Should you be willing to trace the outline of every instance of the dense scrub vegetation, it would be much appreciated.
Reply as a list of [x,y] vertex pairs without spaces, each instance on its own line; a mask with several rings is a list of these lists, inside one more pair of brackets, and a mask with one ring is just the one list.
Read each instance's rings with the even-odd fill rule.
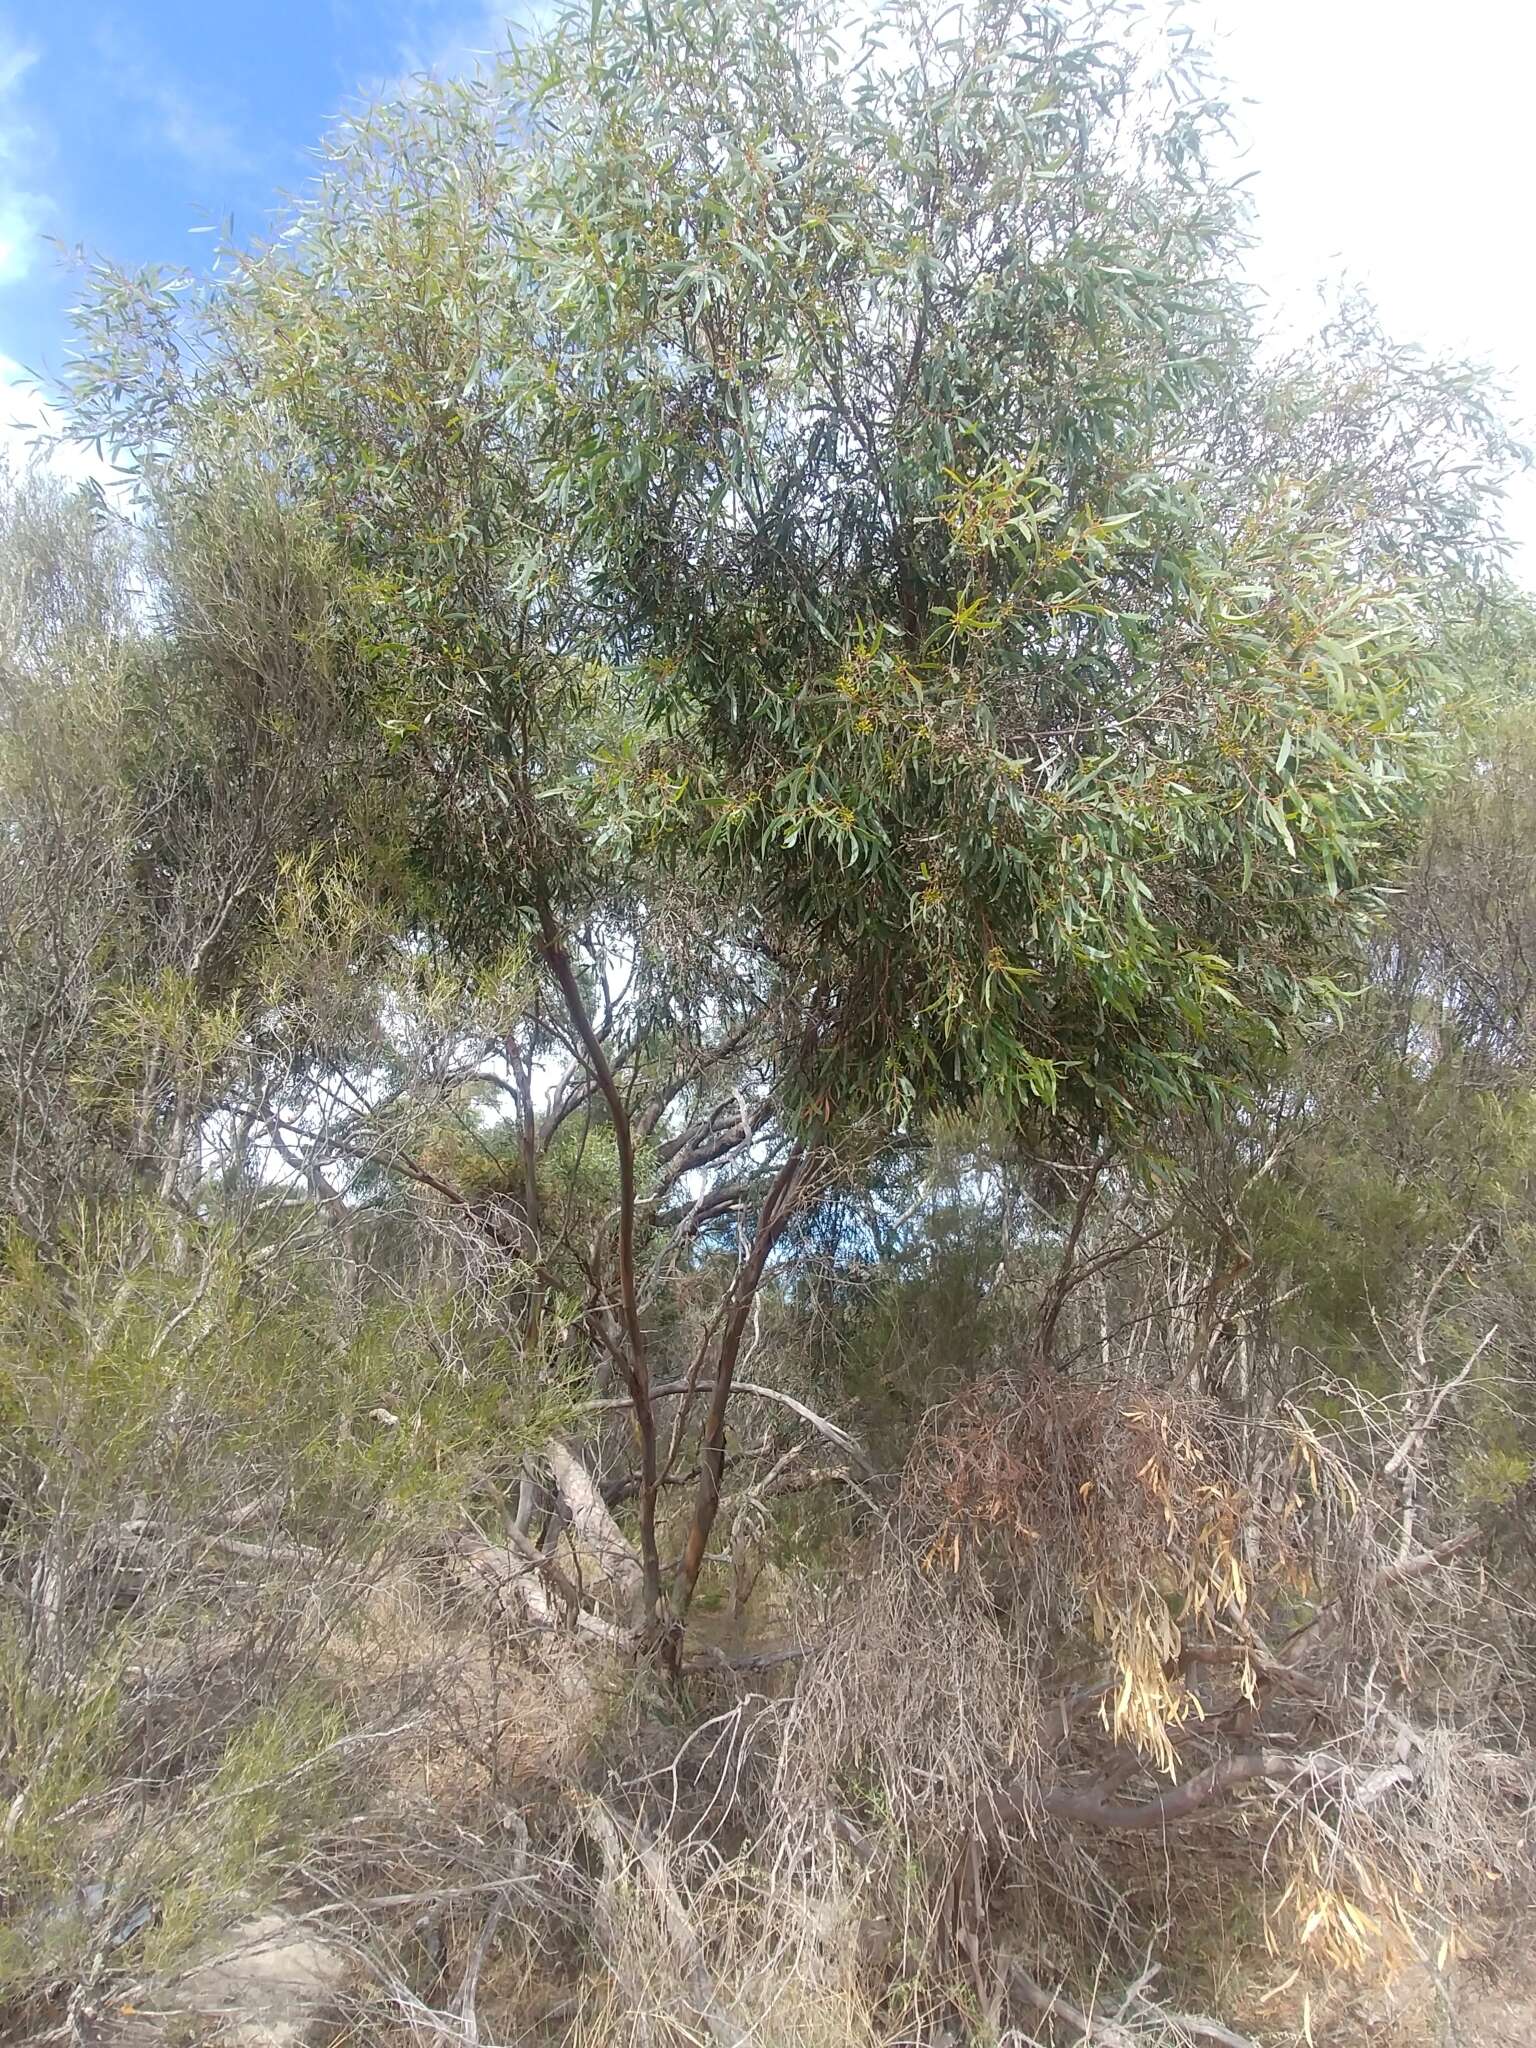
[[199,281],[93,273],[72,387],[73,417],[123,465],[118,492],[69,491],[42,468],[8,479],[0,506],[0,1069],[8,1226],[0,1282],[0,2011],[13,2040],[130,2039],[213,1938],[274,1901],[349,1945],[351,2040],[792,2044],[1361,2039],[1363,1987],[1412,1965],[1446,2006],[1529,1876],[1536,978],[1536,615],[1502,576],[1497,488],[1518,454],[1474,375],[1396,347],[1354,306],[1302,353],[1273,349],[1239,276],[1246,221],[1197,56],[1120,13],[990,4],[944,16],[625,0],[526,39],[493,69],[346,125],[287,231]]

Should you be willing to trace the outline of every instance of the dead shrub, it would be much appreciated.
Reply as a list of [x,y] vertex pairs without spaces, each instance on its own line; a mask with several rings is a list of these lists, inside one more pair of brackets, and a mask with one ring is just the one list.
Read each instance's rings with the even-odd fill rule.
[[983,1381],[931,1418],[908,1468],[902,1507],[922,1567],[958,1575],[969,1563],[1006,1598],[1015,1623],[1044,1647],[1046,1657],[1069,1661],[1074,1634],[1107,1653],[1116,1676],[1103,1701],[1103,1719],[1115,1741],[1128,1740],[1165,1771],[1176,1763],[1170,1734],[1199,1709],[1197,1695],[1179,1666],[1182,1641],[1197,1630],[1241,1626],[1264,1573],[1264,1591],[1301,1595],[1311,1586],[1310,1512],[1322,1477],[1316,1456],[1297,1442],[1279,1473],[1256,1471],[1250,1436],[1209,1401],[1126,1382],[1085,1385],[999,1376]]

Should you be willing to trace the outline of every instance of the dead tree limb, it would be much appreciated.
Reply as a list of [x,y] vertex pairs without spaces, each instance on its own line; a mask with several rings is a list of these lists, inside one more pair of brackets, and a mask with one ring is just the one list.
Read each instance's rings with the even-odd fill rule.
[[1202,1812],[1246,1784],[1263,1779],[1292,1780],[1316,1769],[1340,1770],[1338,1759],[1321,1753],[1293,1753],[1267,1750],[1240,1754],[1217,1762],[1152,1800],[1132,1803],[1106,1799],[1098,1791],[1058,1785],[1019,1796],[1009,1817],[1021,1818],[1033,1808],[1072,1825],[1119,1831],[1155,1830],[1178,1824]]
[[[827,1441],[853,1459],[867,1478],[877,1478],[879,1474],[872,1461],[853,1436],[794,1396],[759,1382],[735,1379],[731,1389],[735,1393],[781,1405],[798,1416]],[[659,1383],[650,1389],[653,1401],[683,1396],[694,1390],[687,1380]],[[628,1407],[628,1400],[603,1397],[584,1404],[586,1412],[611,1411]]]
[[1024,1970],[1020,1964],[1013,1962],[1007,1966],[1005,1981],[1011,1996],[1052,2022],[1059,2022],[1074,2030],[1081,2048],[1135,2048],[1134,2038],[1129,2030],[1115,2022],[1093,2018],[1065,1997],[1061,1991],[1048,1991]]
[[570,1511],[572,1527],[578,1540],[593,1554],[636,1623],[647,1620],[647,1584],[644,1566],[633,1545],[620,1529],[595,1480],[575,1452],[558,1437],[551,1437],[543,1448],[557,1485]]
[[593,1800],[588,1825],[599,1846],[610,1883],[618,1880],[628,1857],[638,1864],[652,1893],[691,2004],[717,2048],[740,2048],[742,2034],[721,2009],[720,1998],[704,1957],[700,1937],[656,1845],[635,1834],[602,1800]]

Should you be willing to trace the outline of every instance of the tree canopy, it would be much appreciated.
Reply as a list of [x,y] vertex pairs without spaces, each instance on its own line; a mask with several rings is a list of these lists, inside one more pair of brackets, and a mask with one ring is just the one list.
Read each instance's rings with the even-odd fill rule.
[[173,494],[186,533],[199,495],[242,476],[332,564],[323,617],[310,625],[387,809],[375,822],[424,931],[473,950],[637,943],[662,1010],[678,977],[766,1015],[782,1103],[809,1128],[983,1103],[1119,1124],[1222,1095],[1262,1071],[1289,1020],[1318,1009],[1416,810],[1443,670],[1434,610],[1484,551],[1486,495],[1508,451],[1468,380],[1403,362],[1358,322],[1310,361],[1270,361],[1241,271],[1245,214],[1214,150],[1225,112],[1178,49],[1159,61],[1044,9],[992,5],[932,22],[912,9],[849,18],[795,5],[609,8],[567,17],[472,83],[434,88],[342,132],[318,192],[281,237],[198,293],[103,280],[75,388],[88,425],[131,448],[150,496]]

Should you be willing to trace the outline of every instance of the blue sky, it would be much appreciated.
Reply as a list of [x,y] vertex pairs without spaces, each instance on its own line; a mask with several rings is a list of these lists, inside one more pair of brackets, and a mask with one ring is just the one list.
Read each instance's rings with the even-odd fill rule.
[[[131,263],[194,264],[211,239],[193,232],[233,217],[238,235],[258,235],[282,192],[304,184],[310,151],[332,118],[423,68],[461,69],[502,40],[506,15],[492,0],[274,0],[264,5],[174,0],[0,0],[0,446],[9,420],[39,418],[38,404],[11,391],[19,364],[48,375],[65,357],[72,283],[41,238],[48,234]],[[1529,256],[1536,199],[1528,101],[1536,65],[1535,0],[1317,0],[1187,0],[1185,12],[1214,47],[1238,98],[1263,238],[1252,268],[1284,322],[1310,321],[1317,279],[1344,274],[1371,291],[1396,335],[1488,361],[1504,375],[1517,417],[1536,425],[1536,268]],[[1536,478],[1518,488],[1509,511],[1527,575],[1536,577]]]
[[200,260],[199,230],[232,217],[241,236],[261,232],[281,192],[298,190],[310,172],[308,154],[332,118],[414,70],[469,62],[473,47],[490,48],[501,36],[498,10],[447,0],[270,0],[263,4],[199,4],[199,0],[54,0],[19,10],[0,1],[0,355],[47,375],[63,359],[73,285],[43,237],[104,252],[123,263],[180,266]]

